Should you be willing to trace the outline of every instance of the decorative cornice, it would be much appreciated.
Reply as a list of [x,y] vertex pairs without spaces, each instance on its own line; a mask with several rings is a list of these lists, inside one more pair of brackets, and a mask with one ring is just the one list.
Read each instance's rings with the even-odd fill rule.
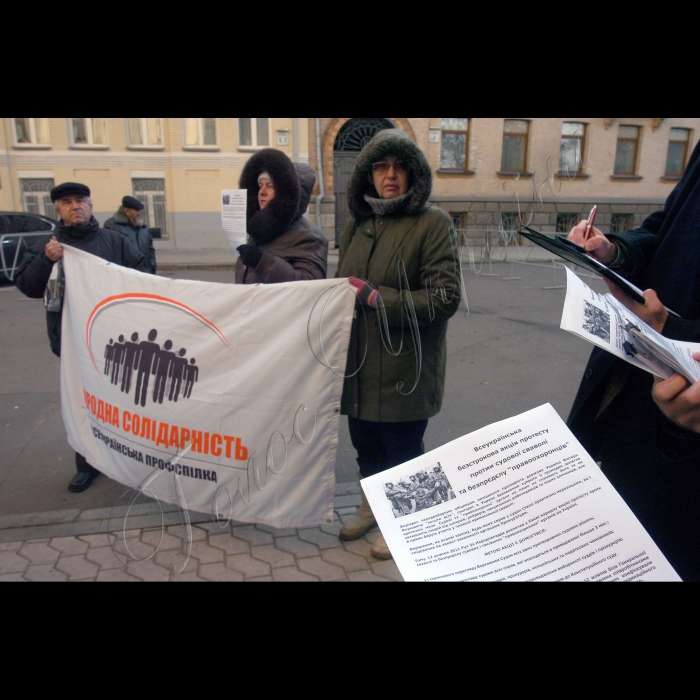
[[652,130],[655,131],[659,128],[664,119],[665,118],[652,118]]
[[606,129],[608,129],[611,127],[615,120],[615,118],[603,118],[603,121]]

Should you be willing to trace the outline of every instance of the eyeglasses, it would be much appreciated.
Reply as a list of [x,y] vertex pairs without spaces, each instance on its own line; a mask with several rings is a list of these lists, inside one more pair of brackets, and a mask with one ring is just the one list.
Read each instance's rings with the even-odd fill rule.
[[372,164],[372,169],[373,173],[377,173],[384,174],[388,172],[391,167],[393,167],[395,174],[407,174],[407,164],[401,161],[397,161],[393,163],[385,161],[381,161]]

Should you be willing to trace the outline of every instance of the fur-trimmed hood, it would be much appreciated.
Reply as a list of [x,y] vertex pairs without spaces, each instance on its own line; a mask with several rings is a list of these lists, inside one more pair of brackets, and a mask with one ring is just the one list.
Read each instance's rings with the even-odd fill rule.
[[348,203],[350,211],[355,218],[365,218],[373,215],[373,210],[365,199],[365,195],[374,198],[380,198],[372,182],[372,164],[392,154],[407,164],[409,173],[409,188],[405,205],[400,214],[415,215],[423,211],[431,193],[432,187],[432,172],[425,156],[407,133],[398,129],[387,129],[377,133],[363,149],[352,172],[348,188]]
[[[298,216],[302,189],[299,176],[294,164],[284,153],[276,149],[266,148],[254,154],[246,163],[240,176],[239,187],[247,190],[247,232],[260,246],[269,243],[284,233]],[[269,173],[275,188],[275,197],[264,210],[260,210],[257,197],[258,193],[258,176],[264,172]]]

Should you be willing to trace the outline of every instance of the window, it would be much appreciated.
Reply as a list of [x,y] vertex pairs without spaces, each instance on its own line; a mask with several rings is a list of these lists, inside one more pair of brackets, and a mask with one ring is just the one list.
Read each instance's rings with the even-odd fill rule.
[[612,214],[611,220],[610,233],[623,233],[632,229],[634,222],[634,214],[617,213],[619,214]]
[[70,134],[72,147],[103,148],[107,148],[107,143],[106,122],[105,118],[70,118],[71,129]]
[[469,118],[442,118],[440,170],[448,171],[461,172],[468,170],[468,148]]
[[54,186],[54,180],[49,178],[43,179],[21,179],[20,182],[23,212],[42,215],[56,219],[56,213],[55,208],[50,196],[50,191]]
[[508,245],[516,245],[520,243],[520,237],[518,233],[521,227],[520,224],[520,216],[519,212],[504,212],[501,215],[503,229],[500,234],[500,243]]
[[564,233],[568,234],[575,225],[579,222],[580,216],[578,213],[558,213],[556,219],[556,233]]
[[578,122],[564,122],[562,128],[562,137],[560,155],[560,171],[565,174],[572,174],[581,173],[583,156],[585,149],[586,124]]
[[165,179],[132,179],[133,196],[145,206],[142,214],[144,222],[151,230],[152,238],[168,238],[167,229],[165,194]]
[[468,216],[468,212],[452,212],[451,214],[456,234],[459,239],[459,244],[457,245],[463,246],[466,240]]
[[196,148],[213,148],[217,146],[216,118],[184,118],[185,147]]
[[529,125],[529,121],[519,120],[505,120],[504,129],[502,157],[501,171],[506,173],[513,172],[526,172]]
[[269,146],[269,118],[238,118],[239,136],[239,146],[248,147],[258,147]]
[[129,147],[158,148],[163,146],[162,125],[162,120],[159,118],[127,118],[127,138]]
[[665,173],[665,177],[680,177],[685,169],[687,152],[690,139],[690,130],[681,128],[671,128],[670,133]]
[[49,128],[48,118],[15,118],[11,120],[13,127],[15,147],[37,147],[50,145]]
[[630,126],[620,125],[618,133],[617,148],[616,152],[614,172],[615,175],[636,175],[636,170],[637,156],[640,132],[640,127],[636,126]]

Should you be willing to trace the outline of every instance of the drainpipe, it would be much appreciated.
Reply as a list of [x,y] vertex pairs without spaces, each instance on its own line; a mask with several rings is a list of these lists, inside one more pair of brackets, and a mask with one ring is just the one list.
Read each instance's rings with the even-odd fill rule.
[[322,155],[321,136],[321,125],[320,118],[316,118],[316,139],[317,153],[318,167],[319,185],[320,191],[316,201],[316,224],[322,231],[323,229],[321,222],[321,208],[322,202],[325,196],[325,187],[323,173]]
[[293,131],[292,135],[293,141],[293,162],[299,162],[299,148],[298,144],[299,126],[299,118],[293,118]]
[[3,129],[5,137],[6,147],[6,158],[8,174],[8,178],[10,185],[12,208],[16,211],[20,211],[22,207],[17,207],[15,199],[14,183],[11,170],[10,159],[10,139],[7,130],[7,125],[10,118],[3,118]]

